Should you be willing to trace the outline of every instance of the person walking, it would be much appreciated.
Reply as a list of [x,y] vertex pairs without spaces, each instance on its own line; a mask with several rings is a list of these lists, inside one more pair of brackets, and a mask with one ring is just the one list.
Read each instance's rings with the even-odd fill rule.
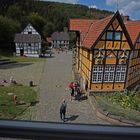
[[64,98],[60,107],[60,116],[61,120],[65,121],[65,117],[66,113],[67,104],[65,100]]

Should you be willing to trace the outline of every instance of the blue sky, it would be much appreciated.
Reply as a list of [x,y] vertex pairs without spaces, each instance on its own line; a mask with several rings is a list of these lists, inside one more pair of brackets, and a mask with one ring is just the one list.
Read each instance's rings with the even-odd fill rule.
[[[140,19],[140,0],[42,0],[45,1],[50,1],[63,2],[67,3],[80,4],[86,5],[90,7],[99,8],[97,9],[116,11],[118,7],[118,10],[124,15],[129,15],[131,19]],[[118,6],[117,5],[118,2]]]

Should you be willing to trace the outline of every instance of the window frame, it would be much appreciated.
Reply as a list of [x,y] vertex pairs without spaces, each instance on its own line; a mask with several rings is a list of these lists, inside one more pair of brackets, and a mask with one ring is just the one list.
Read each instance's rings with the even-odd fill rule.
[[[115,66],[116,65],[106,65],[104,71],[104,77],[103,81],[106,82],[114,82]],[[112,77],[112,80],[110,80],[110,77]],[[108,69],[107,70],[107,68],[108,68]]]
[[115,82],[125,82],[126,73],[127,69],[127,66],[125,65],[117,65],[116,69]]
[[119,137],[119,140],[125,140],[123,139],[132,140],[139,140],[140,138],[140,127],[130,126],[117,126],[107,125],[103,125],[93,124],[95,125],[81,124],[56,123],[46,122],[40,122],[26,121],[4,120],[0,120],[0,136],[2,137],[8,138],[13,138],[36,139],[43,139],[56,140],[56,137],[58,140],[73,139],[81,140],[86,139],[92,140],[95,139],[102,140],[111,139],[115,139]]
[[93,66],[92,75],[92,83],[102,83],[103,75],[104,66],[102,65],[95,65]]
[[[108,40],[111,41],[109,40],[114,41],[120,41],[122,38],[122,31],[116,31],[108,30],[106,33],[106,40]],[[118,34],[120,34],[120,39],[116,39],[116,34],[120,33]],[[112,38],[109,38],[108,35],[110,33],[112,33]]]
[[[116,31],[118,32],[114,32],[114,40],[121,40],[122,32]],[[116,34],[120,34],[120,38],[118,39],[116,38]]]
[[[106,35],[107,33],[106,38],[108,40],[113,40],[113,36],[113,31],[107,31]],[[110,32],[112,35],[111,34],[112,38],[111,39],[109,35],[108,37],[108,35]]]

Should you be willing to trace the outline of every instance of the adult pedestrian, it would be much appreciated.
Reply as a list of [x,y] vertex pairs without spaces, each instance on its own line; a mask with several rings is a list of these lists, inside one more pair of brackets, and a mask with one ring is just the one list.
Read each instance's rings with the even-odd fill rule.
[[61,120],[65,121],[65,117],[66,113],[67,104],[64,98],[63,100],[60,107],[60,116]]
[[75,96],[77,100],[80,100],[81,94],[81,90],[79,82],[76,82],[75,84],[75,88],[76,96]]
[[69,85],[71,97],[70,101],[71,100],[72,101],[75,95],[74,96],[75,91],[74,93],[75,86],[74,82],[71,82]]

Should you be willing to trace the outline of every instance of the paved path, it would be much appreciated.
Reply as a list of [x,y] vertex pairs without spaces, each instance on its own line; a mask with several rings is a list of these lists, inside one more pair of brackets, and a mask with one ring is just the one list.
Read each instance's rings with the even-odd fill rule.
[[71,52],[66,53],[65,52],[58,54],[56,53],[54,58],[47,58],[46,61],[43,61],[31,63],[21,63],[4,65],[0,65],[0,80],[3,79],[9,80],[12,75],[19,83],[23,83],[25,85],[29,85],[29,80],[33,80],[37,87],[33,87],[38,91],[39,91],[39,104],[38,104],[30,109],[36,110],[36,112],[31,114],[30,116],[25,114],[25,115],[23,119],[35,120],[40,121],[62,122],[61,121],[59,117],[59,111],[60,103],[64,97],[67,101],[67,111],[68,123],[78,123],[99,124],[108,124],[108,123],[104,121],[97,118],[92,110],[88,100],[80,101],[82,102],[74,101],[70,102],[70,96],[68,88],[68,84],[72,81],[72,56]]
[[72,81],[72,56],[71,52],[65,53],[66,52],[62,52],[59,54],[55,53],[55,57],[53,58],[49,58],[45,63],[42,71],[41,80],[39,88],[40,94],[40,102],[37,107],[37,111],[36,115],[35,120],[42,121],[57,122],[61,122],[60,118],[59,117],[59,110],[60,104],[63,98],[65,98],[67,102],[67,113],[68,123],[76,123],[105,124],[106,122],[96,117],[89,104],[88,100],[80,101],[82,102],[74,101],[70,101],[70,96],[68,88],[68,84]]

